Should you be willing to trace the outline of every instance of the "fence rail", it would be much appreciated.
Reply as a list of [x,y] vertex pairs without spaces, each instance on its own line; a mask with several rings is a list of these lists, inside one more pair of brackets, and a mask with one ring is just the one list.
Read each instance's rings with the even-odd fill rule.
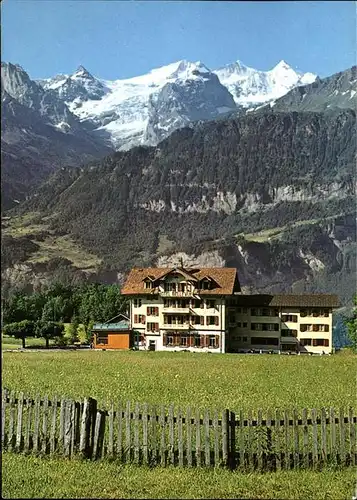
[[63,397],[50,399],[46,396],[33,398],[3,388],[2,395],[2,449],[18,452],[41,454],[54,454],[70,457],[77,455],[94,460],[106,457],[124,462],[152,465],[174,465],[191,467],[214,466],[225,466],[233,469],[239,467],[245,470],[272,470],[315,467],[319,468],[328,463],[348,466],[357,464],[356,432],[357,428],[357,416],[353,408],[345,409],[332,408],[292,410],[257,411],[254,417],[252,412],[203,409],[169,407],[118,401],[104,404],[100,409],[97,401],[91,398],[75,401]]

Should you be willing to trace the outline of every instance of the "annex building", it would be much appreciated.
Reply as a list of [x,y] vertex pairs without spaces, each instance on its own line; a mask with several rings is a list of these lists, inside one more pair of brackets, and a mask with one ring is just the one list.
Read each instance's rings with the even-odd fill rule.
[[142,349],[177,351],[183,350],[196,351],[206,351],[218,353],[235,352],[265,351],[327,354],[332,352],[332,311],[340,305],[337,295],[242,295],[236,268],[177,268],[135,268],[131,270],[122,290],[122,294],[128,297],[130,305],[129,316],[129,324],[136,346]]

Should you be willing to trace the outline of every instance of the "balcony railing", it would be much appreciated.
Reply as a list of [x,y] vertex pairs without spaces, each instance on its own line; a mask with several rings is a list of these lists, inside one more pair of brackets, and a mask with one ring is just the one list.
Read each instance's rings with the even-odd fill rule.
[[171,290],[169,291],[164,291],[160,292],[160,295],[163,297],[192,297],[196,295],[198,293],[194,290],[178,291]]
[[190,308],[191,307],[187,307],[183,308],[182,307],[164,306],[163,308],[163,312],[168,314],[181,313],[185,313],[187,314],[192,312]]
[[168,324],[165,323],[163,326],[163,328],[168,329],[192,329],[194,328],[192,324],[187,323],[181,324],[176,323]]

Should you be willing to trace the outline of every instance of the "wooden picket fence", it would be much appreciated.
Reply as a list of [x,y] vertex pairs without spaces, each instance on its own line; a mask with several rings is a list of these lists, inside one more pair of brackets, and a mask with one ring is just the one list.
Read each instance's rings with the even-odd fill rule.
[[245,470],[274,470],[311,467],[320,468],[327,464],[347,465],[357,465],[356,432],[356,412],[350,407],[346,412],[342,409],[280,410],[253,413],[240,411],[195,410],[190,407],[184,411],[171,405],[167,407],[127,402],[110,403],[99,409],[96,399],[86,398],[82,401],[74,401],[66,398],[30,397],[3,389],[2,394],[2,446],[5,450],[28,453],[61,455],[66,457],[81,456],[88,459],[110,458],[125,463],[129,462],[148,465],[173,465],[193,467],[220,466]]

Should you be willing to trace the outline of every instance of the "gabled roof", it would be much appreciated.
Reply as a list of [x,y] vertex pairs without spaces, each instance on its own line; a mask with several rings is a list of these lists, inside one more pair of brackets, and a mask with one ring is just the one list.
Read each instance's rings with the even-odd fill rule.
[[129,320],[124,319],[115,323],[95,323],[92,328],[92,331],[128,331],[130,328],[130,324]]
[[187,268],[183,269],[179,268],[133,268],[130,272],[122,289],[122,295],[151,295],[153,290],[144,288],[144,279],[148,276],[154,276],[155,280],[162,279],[172,272],[179,272],[188,279],[196,281],[206,277],[211,278],[217,286],[211,290],[201,290],[199,295],[232,295],[234,291],[239,291],[240,289],[236,268]]
[[196,279],[190,272],[187,272],[187,270],[180,268],[166,268],[166,272],[165,272],[161,275],[157,277],[153,278],[153,280],[157,280],[162,279],[172,273],[178,273],[182,275],[188,279],[190,279],[194,281],[197,281],[197,277]]
[[237,297],[237,306],[268,307],[301,307],[305,308],[314,307],[337,308],[341,306],[338,296],[329,294],[309,294],[293,295],[289,294],[283,295],[271,295],[258,294],[254,295],[241,295]]

